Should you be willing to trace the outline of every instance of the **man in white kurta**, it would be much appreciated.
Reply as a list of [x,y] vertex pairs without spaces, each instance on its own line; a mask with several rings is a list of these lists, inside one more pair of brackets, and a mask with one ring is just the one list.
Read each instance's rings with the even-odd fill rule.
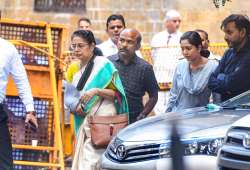
[[[158,83],[162,84],[171,83],[172,81],[174,72],[179,59],[183,57],[182,56],[181,51],[179,46],[180,40],[182,33],[178,31],[179,27],[180,27],[181,17],[179,13],[175,10],[170,10],[166,13],[165,20],[165,30],[154,35],[152,41],[151,40],[152,53],[152,57],[154,65],[154,70]],[[158,97],[158,101],[155,107],[154,112],[157,114],[162,113],[165,111],[168,99],[168,96],[169,92],[167,91],[159,91]]]
[[[99,48],[100,48],[103,54],[103,55],[107,57],[118,53],[118,49],[117,45],[120,33],[126,28],[125,20],[123,16],[119,14],[113,14],[109,16],[106,23],[106,31],[109,37],[109,39],[98,45],[96,46]],[[142,55],[138,49],[136,52],[136,53],[141,59],[142,57]]]

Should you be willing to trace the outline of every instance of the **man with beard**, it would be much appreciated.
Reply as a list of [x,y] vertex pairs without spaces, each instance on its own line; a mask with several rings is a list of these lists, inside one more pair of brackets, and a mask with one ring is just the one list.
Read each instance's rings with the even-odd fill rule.
[[[151,65],[136,55],[136,51],[140,48],[141,39],[141,35],[137,30],[133,29],[124,29],[121,33],[119,37],[118,44],[118,54],[108,57],[113,63],[117,69],[123,84],[125,91],[128,103],[129,109],[129,120],[131,124],[136,121],[146,117],[150,113],[154,107],[157,101],[158,97],[158,85]],[[143,107],[142,98],[146,91],[149,95],[149,99]]]
[[243,15],[237,14],[232,14],[224,19],[221,25],[221,29],[224,31],[225,35],[224,37],[229,47],[229,48],[225,53],[218,66],[214,73],[211,76],[208,83],[208,87],[213,91],[221,94],[221,100],[224,101],[237,95],[250,89],[250,80],[248,77],[250,74],[250,41],[249,37],[250,29],[250,23],[248,17]]

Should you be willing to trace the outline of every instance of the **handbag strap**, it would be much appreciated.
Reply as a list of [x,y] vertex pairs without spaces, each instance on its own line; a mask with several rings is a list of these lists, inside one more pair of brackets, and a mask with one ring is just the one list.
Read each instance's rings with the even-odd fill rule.
[[96,114],[100,107],[103,102],[104,99],[102,97],[98,107],[92,116],[94,116]]
[[84,87],[90,75],[94,65],[94,60],[96,56],[94,54],[89,61],[82,75],[81,76],[81,77],[78,83],[76,88],[77,88],[78,91],[81,91]]

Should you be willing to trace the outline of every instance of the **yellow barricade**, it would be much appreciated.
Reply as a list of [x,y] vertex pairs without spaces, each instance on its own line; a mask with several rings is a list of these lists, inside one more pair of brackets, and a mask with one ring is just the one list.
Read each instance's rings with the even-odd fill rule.
[[[228,47],[226,43],[211,43],[210,42],[209,51],[213,53],[214,56],[216,56],[216,59],[220,59],[220,57],[222,57],[225,51]],[[144,59],[148,62],[153,65],[153,60],[151,50],[152,52],[152,48],[149,46],[143,46],[140,50]],[[160,90],[169,90],[171,87],[171,83],[167,82],[162,82],[160,83],[159,84]],[[171,55],[171,53],[172,52],[177,50],[173,50],[174,49],[181,48],[178,46],[173,46],[167,47],[167,46],[165,47],[156,47],[156,49],[159,48],[168,48],[172,50],[166,50],[166,51],[170,52],[170,53],[170,54],[166,53],[166,56]],[[167,60],[166,58],[166,62],[168,62]],[[182,58],[181,55],[180,58]]]
[[[218,56],[221,56],[222,57],[225,51],[228,47],[226,43],[210,43],[209,47],[209,51]],[[152,48],[150,46],[146,45],[147,46],[143,46],[140,50],[141,53],[144,59],[151,64],[153,64],[153,60],[151,54],[151,52]],[[167,47],[158,47],[161,48],[169,48]],[[178,47],[174,47],[175,48],[180,48]],[[170,47],[170,48],[174,48],[172,47]]]
[[50,24],[43,22],[24,22],[7,19],[1,19],[1,37],[11,42],[15,45],[19,52],[26,69],[34,98],[34,104],[38,119],[39,127],[36,134],[24,126],[25,111],[24,107],[18,95],[17,90],[11,77],[7,87],[7,94],[6,103],[9,110],[9,125],[13,146],[14,169],[57,169],[59,168],[64,170],[64,159],[61,128],[60,127],[60,113],[63,112],[61,100],[62,100],[62,66],[61,57],[64,50],[64,39],[66,30],[62,25]]

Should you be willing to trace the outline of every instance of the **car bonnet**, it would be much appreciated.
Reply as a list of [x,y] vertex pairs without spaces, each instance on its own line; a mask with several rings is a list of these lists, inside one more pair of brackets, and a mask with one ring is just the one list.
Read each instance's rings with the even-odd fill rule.
[[210,135],[217,132],[225,133],[229,126],[234,122],[244,116],[250,112],[249,110],[208,110],[204,108],[201,107],[197,108],[187,109],[177,113],[166,113],[158,116],[150,117],[132,124],[117,134],[118,138],[124,141],[130,141],[132,142],[145,141],[168,140],[170,137],[172,124],[173,120],[177,121],[177,125],[179,133],[183,136],[194,137],[198,137],[202,135]]

